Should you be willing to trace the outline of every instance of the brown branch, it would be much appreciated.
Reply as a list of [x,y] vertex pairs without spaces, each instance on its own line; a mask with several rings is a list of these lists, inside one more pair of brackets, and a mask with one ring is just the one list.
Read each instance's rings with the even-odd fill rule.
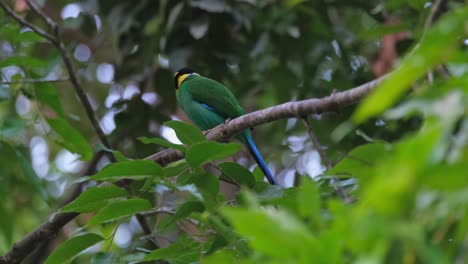
[[[383,76],[379,78],[354,88],[341,92],[334,93],[331,95],[320,99],[316,98],[293,102],[289,102],[275,106],[249,113],[218,126],[210,130],[206,136],[210,140],[223,141],[227,140],[237,133],[243,130],[281,119],[296,117],[300,118],[312,114],[318,114],[331,111],[336,111],[337,108],[341,108],[357,102],[368,94],[373,90],[387,77]],[[183,153],[172,149],[168,149],[154,154],[146,158],[165,165],[183,158]]]

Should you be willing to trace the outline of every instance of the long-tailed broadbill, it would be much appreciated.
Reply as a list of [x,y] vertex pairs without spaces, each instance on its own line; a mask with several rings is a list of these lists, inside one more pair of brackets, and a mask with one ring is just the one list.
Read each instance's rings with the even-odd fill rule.
[[[234,95],[222,84],[214,80],[201,76],[188,67],[184,67],[175,73],[174,77],[174,81],[178,103],[182,109],[191,121],[202,130],[209,130],[225,122],[226,120],[235,118],[245,114],[245,112]],[[250,129],[246,129],[238,134],[236,138],[249,148],[248,149],[264,174],[270,183],[276,185],[276,181],[257,148],[252,138]]]

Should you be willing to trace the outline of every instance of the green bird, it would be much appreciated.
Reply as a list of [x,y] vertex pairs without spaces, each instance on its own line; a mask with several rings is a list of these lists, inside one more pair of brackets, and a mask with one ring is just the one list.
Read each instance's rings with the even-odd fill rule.
[[[175,73],[174,78],[174,83],[178,102],[182,109],[191,121],[202,130],[209,130],[223,123],[228,119],[232,119],[245,114],[245,112],[233,94],[222,84],[214,80],[201,76],[188,67],[184,67]],[[256,146],[251,135],[250,129],[246,129],[235,137],[245,145],[246,145],[253,157],[268,180],[270,184],[277,185],[276,181],[267,166]]]

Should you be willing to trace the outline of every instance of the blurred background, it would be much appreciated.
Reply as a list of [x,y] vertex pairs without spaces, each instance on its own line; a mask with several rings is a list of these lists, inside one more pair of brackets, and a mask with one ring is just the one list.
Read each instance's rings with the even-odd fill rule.
[[[143,158],[164,149],[155,145],[144,145],[137,137],[162,137],[174,143],[179,142],[173,131],[162,123],[169,120],[189,121],[177,106],[172,76],[180,67],[189,66],[202,75],[222,82],[235,94],[247,112],[291,101],[322,97],[357,86],[387,73],[421,36],[432,5],[432,1],[381,1],[225,0],[150,1],[116,0],[52,1],[36,0],[45,13],[59,23],[63,40],[72,55],[78,76],[90,100],[101,127],[110,140],[112,148],[131,158]],[[43,221],[69,194],[72,184],[80,180],[88,164],[66,148],[66,139],[52,131],[45,119],[62,115],[72,127],[81,133],[95,152],[102,148],[69,81],[68,73],[56,48],[17,23],[0,10],[0,75],[0,224],[4,234],[0,239],[0,252],[5,252],[11,244]],[[257,144],[282,186],[291,187],[302,177],[317,177],[325,168],[300,119],[291,118],[256,127],[253,132]],[[311,124],[332,162],[336,163],[356,146],[377,140],[392,142],[419,128],[422,119],[417,116],[395,120],[371,119],[337,141],[332,140],[331,133],[348,119],[356,106],[351,106],[334,112],[310,116]],[[119,228],[115,239],[116,247],[127,248],[132,242],[132,232],[138,232],[138,225],[130,221]],[[31,11],[23,0],[10,1],[12,8],[33,23],[46,29],[47,25]],[[256,165],[244,151],[235,157],[238,162],[252,170]],[[105,155],[95,160],[98,170],[110,162]],[[351,191],[357,186],[354,180],[345,180],[341,183]],[[453,1],[448,5],[457,5],[464,1]],[[90,216],[80,215],[83,223]],[[24,164],[30,161],[32,171]]]

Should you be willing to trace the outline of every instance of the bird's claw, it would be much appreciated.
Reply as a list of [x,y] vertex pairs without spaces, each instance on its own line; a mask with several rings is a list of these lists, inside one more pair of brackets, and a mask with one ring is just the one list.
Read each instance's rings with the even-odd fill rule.
[[205,136],[213,129],[209,129],[204,131],[203,132],[204,136]]

